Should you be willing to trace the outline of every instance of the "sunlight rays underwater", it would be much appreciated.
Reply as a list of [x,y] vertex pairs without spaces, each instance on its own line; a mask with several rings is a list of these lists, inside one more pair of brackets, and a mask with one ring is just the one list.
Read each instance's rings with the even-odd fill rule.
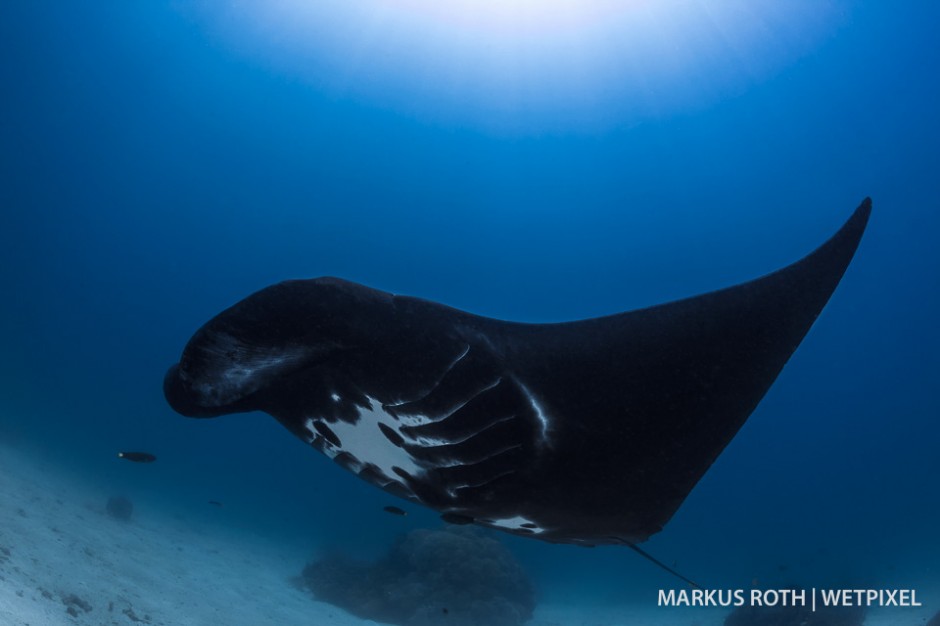
[[847,19],[838,2],[772,2],[672,0],[654,2],[647,0],[571,0],[502,2],[495,0],[453,2],[356,0],[309,3],[302,0],[275,0],[271,2],[202,3],[189,8],[214,40],[234,51],[244,62],[307,84],[334,97],[388,110],[435,125],[466,127],[504,134],[543,134],[597,132],[698,109],[741,92],[814,51]]

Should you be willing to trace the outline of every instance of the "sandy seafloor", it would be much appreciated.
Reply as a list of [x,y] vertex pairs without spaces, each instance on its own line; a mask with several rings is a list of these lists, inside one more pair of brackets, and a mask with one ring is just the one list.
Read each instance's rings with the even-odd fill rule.
[[[209,625],[244,626],[305,624],[348,626],[376,623],[356,618],[341,609],[315,600],[294,582],[310,554],[309,547],[292,545],[244,528],[235,528],[211,517],[194,517],[137,501],[131,521],[119,521],[106,514],[105,504],[111,493],[87,479],[69,473],[24,450],[0,443],[0,626],[39,626],[60,624],[186,626]],[[707,626],[721,625],[728,611],[723,609],[564,605],[542,597],[530,626],[639,626],[667,624]],[[940,588],[926,595],[923,609],[873,610],[868,614],[866,625],[924,625],[940,600]],[[71,596],[79,598],[91,609],[82,608]]]

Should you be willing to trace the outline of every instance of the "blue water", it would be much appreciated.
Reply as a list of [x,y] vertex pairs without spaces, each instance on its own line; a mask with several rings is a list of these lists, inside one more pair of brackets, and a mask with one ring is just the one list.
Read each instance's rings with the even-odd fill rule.
[[[483,315],[530,322],[585,318],[654,304],[745,281],[794,261],[828,238],[865,196],[874,198],[873,217],[855,259],[826,309],[756,412],[648,550],[710,586],[748,587],[751,583],[914,587],[940,579],[940,399],[940,294],[940,202],[936,191],[940,168],[940,50],[935,31],[940,9],[928,2],[808,3],[777,32],[774,22],[733,49],[706,24],[684,41],[690,56],[663,70],[651,56],[618,71],[619,47],[609,53],[595,79],[572,83],[590,93],[567,93],[551,67],[529,58],[522,76],[487,83],[485,68],[463,66],[472,79],[460,83],[460,64],[378,56],[365,42],[344,66],[344,48],[280,44],[273,26],[251,30],[251,5],[26,1],[0,3],[0,291],[0,436],[27,442],[74,471],[173,503],[223,500],[238,522],[292,538],[316,535],[360,554],[378,554],[402,529],[437,524],[434,514],[414,511],[405,523],[380,512],[390,497],[338,469],[261,413],[194,422],[172,412],[162,398],[162,377],[196,327],[249,293],[281,279],[335,275],[393,292],[425,297]],[[577,603],[655,602],[654,590],[677,582],[624,549],[585,550],[506,538],[546,595]],[[155,451],[158,465],[115,469],[114,453],[123,448]],[[408,41],[388,38],[382,54]],[[645,51],[671,48],[661,41]]]

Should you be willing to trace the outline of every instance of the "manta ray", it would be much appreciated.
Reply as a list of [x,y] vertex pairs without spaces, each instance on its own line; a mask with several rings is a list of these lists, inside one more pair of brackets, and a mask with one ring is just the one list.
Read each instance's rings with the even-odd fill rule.
[[262,410],[338,465],[390,493],[438,511],[449,522],[475,524],[551,542],[585,545],[622,544],[634,547],[660,531],[757,406],[828,301],[857,249],[872,207],[866,198],[838,232],[811,254],[789,266],[746,283],[657,306],[590,319],[561,323],[518,323],[482,317],[427,300],[389,293],[337,278],[290,280],[264,288],[225,310],[197,330],[165,377],[164,392],[170,407],[185,416],[200,418]]

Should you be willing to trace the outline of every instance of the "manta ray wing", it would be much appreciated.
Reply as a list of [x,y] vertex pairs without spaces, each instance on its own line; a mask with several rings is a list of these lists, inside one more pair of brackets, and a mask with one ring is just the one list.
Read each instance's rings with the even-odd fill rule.
[[815,252],[783,269],[748,283],[663,305],[595,319],[556,324],[521,324],[480,317],[425,300],[393,295],[337,279],[287,281],[261,290],[212,319],[196,333],[164,380],[168,403],[185,416],[206,417],[252,410],[265,411],[344,468],[389,491],[443,512],[447,519],[472,522],[549,541],[584,544],[640,542],[659,531],[754,410],[825,305],[854,255],[870,214],[871,203],[867,198],[841,229]]
[[572,536],[600,542],[615,538],[635,544],[661,529],[757,406],[824,307],[853,256],[870,215],[870,201],[866,199],[836,235],[810,255],[782,270],[740,285],[667,304],[612,316],[571,323],[503,328],[493,341],[504,346],[505,364],[539,401],[551,432],[553,463],[540,466],[537,477],[506,498],[527,501],[527,513],[547,528],[565,528],[563,541]]

